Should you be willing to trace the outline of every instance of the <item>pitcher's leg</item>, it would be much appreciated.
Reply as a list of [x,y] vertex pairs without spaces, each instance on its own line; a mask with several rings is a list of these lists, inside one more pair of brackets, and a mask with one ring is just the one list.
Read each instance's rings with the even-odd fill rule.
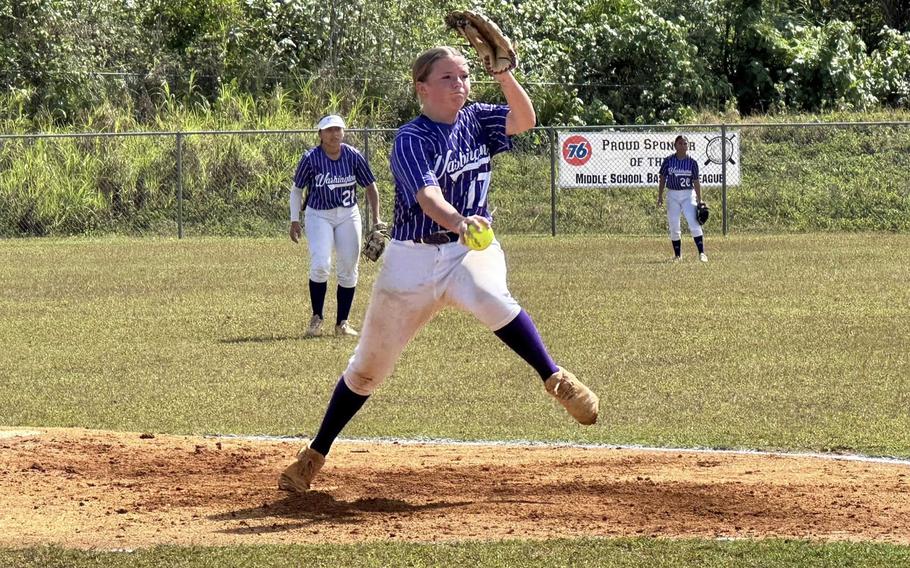
[[471,251],[461,255],[457,254],[458,249],[465,249],[460,245],[450,245],[447,251],[452,258],[446,260],[455,263],[444,284],[443,298],[446,302],[472,314],[484,325],[492,330],[498,330],[513,320],[520,312],[521,308],[508,289],[506,281],[507,269],[504,255],[498,241],[494,240],[488,248],[482,251]]
[[357,394],[368,396],[391,374],[403,350],[420,329],[434,316],[438,309],[436,300],[430,295],[415,294],[409,295],[383,289],[376,285],[372,293],[358,344],[344,374],[344,379],[349,388]]
[[435,291],[434,268],[437,264],[438,255],[435,247],[392,240],[388,247],[380,272],[373,287],[359,342],[344,374],[344,378],[349,388],[357,394],[369,395],[393,372],[395,364],[406,345],[425,323],[429,321],[441,305]]
[[526,311],[522,309],[520,313],[510,322],[503,327],[494,331],[496,336],[534,368],[541,378],[545,380],[558,371],[558,367],[550,356],[546,349],[535,325]]
[[534,368],[544,381],[545,389],[581,424],[592,424],[596,422],[599,410],[599,398],[571,373],[557,366],[548,353],[537,329],[526,312],[522,310],[507,288],[505,259],[498,242],[494,241],[492,245],[483,251],[470,251],[463,257],[447,282],[445,294],[446,300],[471,313],[492,330],[507,345]]
[[[419,261],[412,255],[396,254],[396,247],[392,246],[374,286],[359,342],[344,374],[336,386],[319,430],[312,443],[298,454],[296,461],[286,468],[279,478],[279,488],[290,491],[305,492],[325,462],[325,458],[336,438],[360,409],[370,395],[393,371],[398,358],[408,342],[437,311],[439,303],[433,294],[433,282],[422,280],[427,271],[420,271]],[[402,264],[410,264],[412,272],[402,272]],[[431,269],[432,262],[426,268]]]
[[320,453],[323,457],[327,456],[333,442],[347,424],[360,409],[366,401],[369,396],[359,395],[350,390],[341,377],[336,385],[319,429],[316,435],[310,444],[310,448]]

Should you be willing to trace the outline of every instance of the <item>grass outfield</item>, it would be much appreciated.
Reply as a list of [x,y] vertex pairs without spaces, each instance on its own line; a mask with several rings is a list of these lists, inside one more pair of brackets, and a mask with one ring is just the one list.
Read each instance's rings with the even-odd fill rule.
[[[511,290],[533,316],[557,361],[575,372],[601,394],[603,420],[594,428],[578,428],[548,399],[532,371],[469,316],[448,310],[424,329],[406,351],[396,371],[346,430],[344,435],[481,439],[571,440],[581,442],[859,452],[910,457],[910,236],[877,234],[710,238],[711,262],[696,263],[691,242],[685,242],[686,261],[680,265],[666,263],[669,244],[658,238],[505,237]],[[179,433],[308,434],[317,426],[332,387],[353,351],[354,342],[330,337],[303,339],[309,304],[303,249],[282,240],[76,240],[11,240],[0,243],[0,344],[1,424],[23,426],[66,426]],[[361,321],[376,267],[366,264],[352,318]],[[326,314],[334,314],[334,293],[329,296]]]
[[[575,427],[546,395],[530,369],[469,317],[449,310],[427,326],[409,347],[395,373],[343,433],[347,436],[560,440],[603,443],[857,452],[910,457],[910,235],[820,235],[709,238],[710,264],[695,262],[691,241],[684,241],[685,263],[667,264],[668,243],[662,238],[504,236],[512,291],[536,320],[553,355],[602,395],[602,421],[593,428]],[[355,344],[332,337],[303,339],[308,307],[304,250],[281,239],[141,240],[118,238],[0,241],[0,400],[0,424],[12,426],[68,426],[168,433],[312,434],[329,395]],[[425,547],[410,545],[332,547],[318,550],[339,565],[360,561],[373,565],[461,563],[558,565],[609,560],[618,565],[726,565],[827,565],[893,565],[906,562],[907,548],[843,544],[813,545],[783,541],[756,543],[638,540],[536,544],[500,543]],[[46,549],[0,552],[0,565],[115,565],[144,562],[198,566],[232,564],[281,565],[315,552],[313,548],[155,549],[127,557]],[[376,267],[365,265],[352,319],[361,321]],[[335,310],[330,294],[327,316]]]
[[627,568],[756,567],[798,566],[803,567],[892,567],[910,564],[910,549],[885,544],[841,543],[825,544],[783,540],[724,542],[709,542],[697,540],[642,539],[523,541],[421,545],[383,544],[338,546],[283,546],[204,548],[159,547],[127,553],[71,551],[52,547],[20,551],[0,551],[0,565],[39,568],[153,567],[174,566],[199,568],[233,566],[254,568],[275,566],[340,567],[387,567],[391,566],[428,567],[442,566],[541,567],[563,566],[594,567],[606,566]]

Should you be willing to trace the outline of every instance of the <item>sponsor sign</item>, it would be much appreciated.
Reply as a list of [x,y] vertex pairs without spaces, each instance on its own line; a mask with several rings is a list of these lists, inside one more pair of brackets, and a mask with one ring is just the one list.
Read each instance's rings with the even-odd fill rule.
[[559,137],[560,157],[558,168],[558,186],[564,188],[597,187],[601,188],[622,187],[657,187],[659,171],[664,159],[675,152],[674,139],[681,134],[689,141],[688,155],[698,162],[702,187],[719,186],[723,183],[722,159],[726,158],[726,186],[737,186],[740,182],[740,147],[738,133],[728,131],[725,143],[720,131],[653,133],[637,132],[587,132],[583,133],[561,132]]

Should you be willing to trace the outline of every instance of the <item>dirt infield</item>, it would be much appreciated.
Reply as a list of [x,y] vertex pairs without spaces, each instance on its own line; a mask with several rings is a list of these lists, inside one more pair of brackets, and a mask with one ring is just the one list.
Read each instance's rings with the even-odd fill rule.
[[309,495],[291,496],[276,489],[277,475],[297,450],[297,444],[275,441],[254,441],[64,429],[35,429],[41,434],[0,438],[0,547],[23,547],[52,543],[68,547],[109,549],[146,547],[158,544],[203,545],[350,542],[381,540],[419,541],[596,536],[730,537],[735,538],[790,537],[831,540],[868,540],[910,544],[910,466],[782,456],[564,448],[459,446],[338,443]]

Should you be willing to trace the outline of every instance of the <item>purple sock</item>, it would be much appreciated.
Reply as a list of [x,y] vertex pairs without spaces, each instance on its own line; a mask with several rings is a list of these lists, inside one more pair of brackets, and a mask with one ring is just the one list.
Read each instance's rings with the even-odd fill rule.
[[365,403],[368,397],[355,393],[348,388],[342,376],[335,388],[319,430],[310,444],[311,448],[324,456],[328,454],[331,446],[341,431]]
[[505,344],[525,360],[537,371],[541,378],[545,380],[558,371],[557,367],[544,346],[538,331],[530,317],[523,309],[512,321],[502,328],[494,332]]

